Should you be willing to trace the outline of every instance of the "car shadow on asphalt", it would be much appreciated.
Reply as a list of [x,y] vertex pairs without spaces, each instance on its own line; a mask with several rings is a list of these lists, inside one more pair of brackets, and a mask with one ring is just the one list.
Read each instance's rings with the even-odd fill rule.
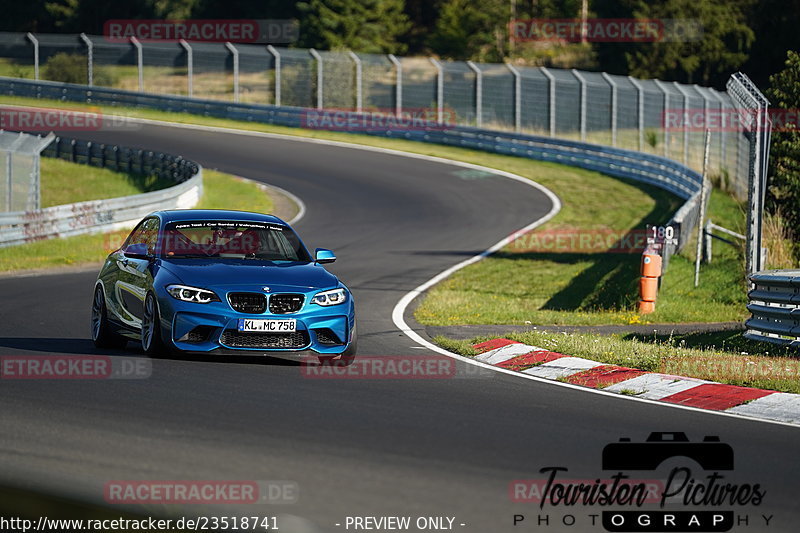
[[[34,337],[0,337],[0,355],[4,356],[21,355],[42,356],[55,355],[88,355],[93,356],[104,355],[114,357],[148,357],[134,341],[129,342],[128,347],[123,349],[99,349],[95,347],[90,339]],[[248,356],[215,354],[166,354],[151,357],[151,359],[197,362],[205,362],[266,365],[277,366],[300,366],[305,363],[261,354]]]

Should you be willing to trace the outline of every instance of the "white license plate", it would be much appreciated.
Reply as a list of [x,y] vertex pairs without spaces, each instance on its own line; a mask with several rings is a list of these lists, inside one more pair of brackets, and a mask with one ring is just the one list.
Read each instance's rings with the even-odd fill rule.
[[292,332],[296,331],[296,319],[278,320],[254,319],[238,319],[238,331],[247,332]]

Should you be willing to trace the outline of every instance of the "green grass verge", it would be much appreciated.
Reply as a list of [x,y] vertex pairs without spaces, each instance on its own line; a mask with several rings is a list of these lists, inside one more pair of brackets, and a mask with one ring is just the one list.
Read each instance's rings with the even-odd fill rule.
[[[416,311],[416,320],[425,325],[488,324],[539,324],[578,325],[736,321],[746,318],[746,293],[742,254],[740,249],[721,242],[713,242],[713,263],[701,267],[701,286],[694,288],[694,236],[682,255],[674,256],[662,281],[655,313],[641,317],[635,310],[638,293],[640,254],[519,252],[517,243],[513,243],[494,255],[457,273],[431,290]],[[559,194],[565,206],[565,213],[532,235],[551,235],[555,227],[576,228],[585,233],[598,225],[619,229],[640,229],[647,223],[661,223],[668,219],[676,207],[674,198],[660,191],[628,184],[619,180],[613,189],[597,179],[597,188],[590,191],[581,190],[581,175],[564,174],[558,183],[536,179]],[[715,223],[742,232],[744,215],[738,203],[724,192],[714,190],[709,205],[709,215]],[[590,196],[604,212],[581,208]],[[525,246],[534,241],[529,237],[516,240]],[[651,202],[642,201],[643,192],[650,196]]]
[[[795,350],[747,340],[737,331],[719,332],[664,336],[610,335],[571,334],[539,332],[511,333],[503,337],[559,353],[642,370],[696,378],[734,385],[767,389],[800,394],[800,361]],[[492,338],[481,337],[468,341],[455,340],[437,336],[434,341],[441,346],[453,352],[468,356],[477,355],[472,345]]]
[[[432,289],[417,310],[416,319],[426,325],[479,324],[586,324],[739,320],[744,317],[744,276],[739,252],[722,243],[714,243],[715,262],[703,268],[703,283],[699,289],[693,289],[691,260],[687,257],[674,258],[660,292],[656,313],[642,318],[635,312],[640,254],[576,253],[523,253],[514,244],[489,258],[460,271]],[[338,132],[309,130],[151,110],[101,106],[101,111],[136,117],[343,141],[454,159],[508,171],[527,177],[549,188],[561,198],[564,207],[557,216],[540,231],[604,231],[621,232],[667,221],[680,204],[679,199],[657,188],[613,178],[578,168],[464,149]],[[738,204],[725,194],[715,191],[711,201],[710,216],[716,223],[734,229],[741,228],[744,219]],[[52,106],[98,110],[90,105],[4,96],[0,102],[19,105]]]
[[145,176],[85,165],[43,156],[41,160],[41,207],[48,207],[90,200],[99,200],[138,194],[168,187],[171,183],[156,176]]
[[[102,262],[108,253],[119,246],[130,231],[124,230],[115,232],[46,240],[0,249],[0,272],[4,272]],[[219,209],[234,209],[267,213],[272,212],[273,204],[268,195],[254,184],[214,170],[204,169],[204,194],[196,208]],[[120,182],[119,187],[129,187],[127,176],[118,177],[111,176]],[[78,167],[89,168],[84,165],[73,164]]]

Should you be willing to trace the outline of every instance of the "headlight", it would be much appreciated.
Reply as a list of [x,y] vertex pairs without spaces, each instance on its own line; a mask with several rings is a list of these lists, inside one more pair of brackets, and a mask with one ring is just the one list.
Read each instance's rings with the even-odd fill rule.
[[347,292],[342,288],[329,290],[318,293],[311,298],[311,303],[323,306],[330,306],[344,303],[347,299]]
[[167,292],[173,297],[179,300],[198,303],[209,303],[213,301],[220,301],[219,297],[214,292],[204,289],[181,285],[168,285],[166,288]]

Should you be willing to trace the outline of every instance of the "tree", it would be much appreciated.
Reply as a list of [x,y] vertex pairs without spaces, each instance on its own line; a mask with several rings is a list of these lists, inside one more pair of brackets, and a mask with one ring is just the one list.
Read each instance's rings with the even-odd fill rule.
[[752,5],[747,18],[756,35],[755,41],[750,52],[750,57],[742,69],[758,86],[767,86],[769,76],[783,68],[786,50],[800,50],[800,16],[800,0],[759,0],[757,4]]
[[[778,130],[773,132],[769,168],[769,179],[766,197],[766,206],[770,213],[781,213],[787,220],[789,228],[800,229],[800,132],[797,122],[786,124]],[[800,110],[800,51],[788,51],[784,69],[770,78],[771,87],[765,92],[772,108],[790,112]]]
[[300,30],[300,46],[326,49],[346,49],[368,53],[403,53],[407,47],[397,40],[411,28],[407,15],[403,12],[404,4],[403,0],[311,0],[297,4],[301,13]]
[[460,60],[471,59],[486,61],[499,61],[504,57],[507,38],[507,25],[510,19],[509,5],[506,0],[486,0],[479,5],[471,0],[446,0],[442,5],[435,29],[428,43],[433,51],[447,58]]
[[[625,0],[613,8],[609,2],[598,2],[599,16],[630,17],[663,21],[666,32],[665,39],[655,42],[644,42],[627,44],[609,43],[600,47],[601,68],[615,72],[645,78],[657,78],[722,87],[732,71],[740,67],[748,57],[748,52],[755,39],[755,34],[748,24],[747,13],[754,0]],[[684,29],[694,22],[699,23],[700,32],[694,36],[685,37],[671,30],[677,22]]]
[[150,0],[131,0],[127,2],[109,2],[105,0],[52,0],[45,3],[47,13],[55,20],[55,29],[60,32],[99,34],[103,32],[105,22],[111,19],[142,19],[155,18],[154,6]]

